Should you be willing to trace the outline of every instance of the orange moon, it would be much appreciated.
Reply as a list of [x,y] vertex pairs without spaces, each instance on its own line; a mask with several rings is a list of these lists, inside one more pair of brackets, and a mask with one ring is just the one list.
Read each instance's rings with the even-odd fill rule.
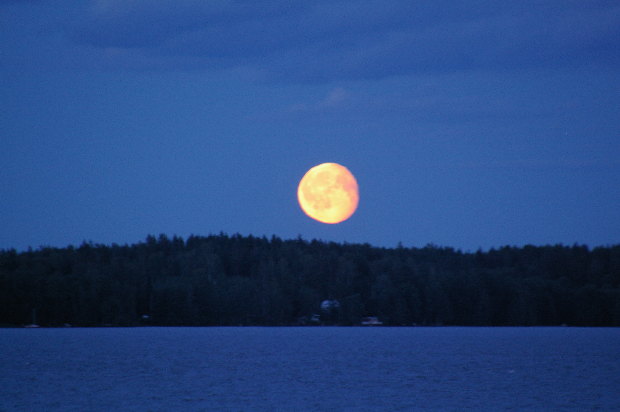
[[336,163],[323,163],[308,170],[299,183],[297,195],[301,209],[310,217],[323,223],[334,224],[344,221],[351,217],[357,208],[359,200],[358,184],[352,173],[345,167]]

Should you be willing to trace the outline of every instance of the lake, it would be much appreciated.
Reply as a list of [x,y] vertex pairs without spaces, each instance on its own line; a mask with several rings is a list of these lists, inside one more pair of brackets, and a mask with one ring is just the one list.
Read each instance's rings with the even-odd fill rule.
[[0,411],[164,411],[177,410],[274,411],[307,411],[514,410],[620,410],[620,328],[533,327],[529,328],[427,327],[390,328],[386,327],[144,327],[140,328],[76,328],[0,329]]

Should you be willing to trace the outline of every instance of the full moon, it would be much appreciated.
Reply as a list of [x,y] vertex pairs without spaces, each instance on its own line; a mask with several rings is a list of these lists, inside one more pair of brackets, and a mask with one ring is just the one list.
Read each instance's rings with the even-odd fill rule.
[[300,206],[308,216],[323,223],[334,224],[344,221],[353,215],[358,205],[359,199],[358,184],[352,173],[345,167],[336,163],[323,163],[308,170],[299,183],[297,195]]

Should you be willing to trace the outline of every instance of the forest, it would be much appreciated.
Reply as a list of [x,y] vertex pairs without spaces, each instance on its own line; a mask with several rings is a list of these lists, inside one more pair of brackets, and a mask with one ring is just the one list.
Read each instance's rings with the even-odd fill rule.
[[486,251],[466,252],[430,244],[422,248],[382,248],[369,245],[327,242],[234,235],[218,235],[181,237],[149,236],[142,242],[130,245],[103,245],[90,242],[64,248],[42,247],[25,251],[0,250],[0,326],[22,326],[35,323],[42,326],[267,325],[359,325],[364,317],[376,317],[384,325],[395,326],[466,325],[489,326],[530,325],[620,326],[620,245],[590,248],[582,245],[508,246]]

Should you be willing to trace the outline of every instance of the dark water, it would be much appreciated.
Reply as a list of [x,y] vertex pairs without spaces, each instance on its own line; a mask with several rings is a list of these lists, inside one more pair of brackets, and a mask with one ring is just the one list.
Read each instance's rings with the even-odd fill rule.
[[112,411],[226,410],[233,411],[280,410],[455,410],[620,410],[620,328],[270,328],[130,328],[0,329],[0,411]]

